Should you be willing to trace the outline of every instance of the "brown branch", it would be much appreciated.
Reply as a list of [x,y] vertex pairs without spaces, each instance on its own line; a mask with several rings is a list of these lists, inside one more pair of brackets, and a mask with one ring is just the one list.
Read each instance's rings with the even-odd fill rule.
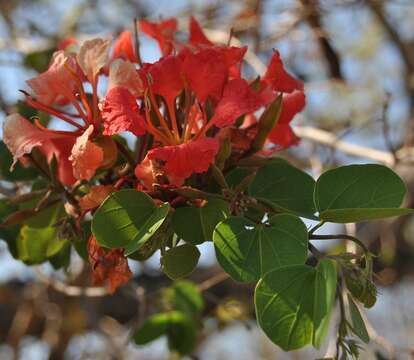
[[323,28],[322,24],[321,15],[318,8],[318,0],[300,0],[307,14],[307,21],[313,32],[315,37],[317,40],[329,68],[329,74],[331,78],[335,79],[344,80],[341,67],[340,57],[336,50],[333,47],[326,33]]

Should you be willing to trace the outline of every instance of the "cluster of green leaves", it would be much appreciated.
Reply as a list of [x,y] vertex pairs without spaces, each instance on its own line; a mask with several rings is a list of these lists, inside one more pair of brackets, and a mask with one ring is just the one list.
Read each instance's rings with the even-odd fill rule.
[[190,354],[196,345],[197,337],[197,331],[200,326],[201,315],[204,307],[204,302],[197,285],[189,281],[180,280],[175,282],[171,287],[164,289],[161,297],[164,310],[153,315],[140,325],[136,331],[134,337],[135,344],[144,345],[162,336],[167,336],[168,342],[170,349],[180,354]]
[[[316,267],[306,264],[310,239],[307,229],[301,218],[338,223],[359,222],[413,213],[411,209],[400,208],[406,190],[403,182],[396,174],[386,167],[374,164],[345,166],[330,170],[321,175],[316,181],[308,174],[279,159],[257,169],[237,168],[227,174],[225,180],[227,188],[217,193],[201,193],[207,199],[204,207],[186,206],[172,209],[168,203],[156,204],[147,194],[134,190],[122,190],[109,196],[96,212],[92,222],[92,230],[100,245],[110,248],[125,247],[125,253],[133,258],[144,259],[160,248],[162,269],[173,280],[185,277],[196,267],[200,254],[196,246],[206,241],[213,241],[218,262],[235,281],[247,283],[256,283],[255,302],[258,324],[272,341],[285,350],[297,349],[309,344],[319,348],[326,334],[338,284],[337,279],[337,268],[343,264],[328,257],[320,259]],[[351,272],[348,268],[346,284],[353,298],[371,307],[375,301],[375,294],[369,272],[363,276],[355,275],[356,267]],[[148,333],[157,335],[167,333],[173,324],[183,324],[188,321],[174,311],[156,315],[150,319]],[[352,332],[365,341],[366,337],[361,328],[356,308],[350,296]],[[149,342],[144,326],[139,333],[137,343]]]

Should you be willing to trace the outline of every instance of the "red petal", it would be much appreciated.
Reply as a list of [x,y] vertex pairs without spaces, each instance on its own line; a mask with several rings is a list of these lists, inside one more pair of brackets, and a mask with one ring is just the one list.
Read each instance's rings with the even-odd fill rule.
[[126,131],[130,131],[138,136],[145,133],[145,121],[139,113],[138,105],[134,96],[124,87],[117,86],[111,89],[106,96],[105,99],[102,110],[102,118],[104,122],[104,128],[103,135],[111,135]]
[[207,49],[204,49],[194,54],[188,53],[184,60],[183,69],[190,88],[194,91],[198,99],[202,102],[204,102],[208,96],[212,96],[219,97],[223,89],[225,83],[228,77],[228,69],[221,53],[216,49],[211,48]]
[[288,124],[278,124],[280,123],[276,124],[272,131],[269,135],[268,139],[274,144],[278,145],[281,148],[286,148],[293,145],[297,144],[299,141],[299,139]]
[[157,23],[153,23],[148,21],[142,20],[140,22],[140,30],[147,35],[155,39],[158,43],[160,48],[163,55],[169,55],[172,51],[174,47],[174,35],[177,30],[177,20],[174,18],[170,18]]
[[133,63],[137,62],[137,58],[135,53],[132,33],[129,31],[123,31],[118,37],[115,42],[112,55],[112,59],[122,58],[122,59],[131,61]]
[[201,27],[197,21],[194,17],[191,17],[190,21],[189,36],[189,43],[195,46],[203,45],[212,46],[213,44],[205,35]]
[[272,86],[272,88],[276,91],[291,93],[295,90],[303,90],[303,83],[293,77],[284,69],[282,60],[278,51],[274,51],[273,55],[269,64],[266,72],[263,78],[265,82]]
[[158,160],[166,162],[164,168],[170,180],[174,178],[174,183],[176,184],[192,175],[194,173],[202,173],[208,170],[211,163],[213,163],[215,157],[219,149],[219,144],[217,140],[212,138],[203,138],[191,142],[173,146],[168,146],[156,148],[149,151],[148,156],[149,160]]
[[278,123],[283,124],[289,124],[297,113],[301,112],[305,108],[306,102],[306,97],[304,91],[296,91],[293,93],[284,95],[283,98],[282,111]]
[[154,93],[164,97],[170,103],[178,96],[184,87],[183,77],[181,67],[182,69],[182,62],[178,57],[172,56],[167,56],[159,60],[148,68],[148,72],[150,75],[152,83],[152,88]]
[[148,158],[148,154],[141,163],[136,166],[135,170],[135,174],[137,178],[141,181],[147,190],[152,190],[155,182],[155,179],[153,170],[152,161]]
[[256,92],[250,88],[249,84],[243,79],[235,79],[228,82],[224,90],[223,96],[217,106],[212,120],[216,126],[220,128],[231,125],[242,115],[253,112],[268,103],[269,99],[262,97],[260,93]]
[[279,119],[275,126],[267,138],[273,143],[278,145],[283,148],[285,148],[298,143],[299,139],[297,137],[294,133],[289,124],[293,119],[295,115],[303,110],[305,106],[306,102],[306,98],[304,92],[300,91],[296,91],[291,94],[284,95],[283,100],[282,111]]

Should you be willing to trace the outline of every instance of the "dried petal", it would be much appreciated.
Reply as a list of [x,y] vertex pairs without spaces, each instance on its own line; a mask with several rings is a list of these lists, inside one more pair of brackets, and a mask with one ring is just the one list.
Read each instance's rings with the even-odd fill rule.
[[123,255],[123,250],[119,249],[114,249],[107,252],[106,250],[99,246],[94,236],[90,236],[88,243],[88,251],[89,259],[92,269],[92,280],[95,285],[103,285],[107,283],[109,293],[114,293],[116,289],[125,284],[131,279],[132,273],[129,268],[127,259]]
[[87,211],[99,207],[104,200],[105,200],[108,195],[115,191],[115,188],[111,185],[98,185],[96,186],[92,186],[89,193],[84,196],[79,200],[79,204],[82,210]]

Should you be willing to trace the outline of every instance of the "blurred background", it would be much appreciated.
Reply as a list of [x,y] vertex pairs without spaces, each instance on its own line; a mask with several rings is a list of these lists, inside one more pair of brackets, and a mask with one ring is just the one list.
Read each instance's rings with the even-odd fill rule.
[[[246,76],[253,78],[265,68],[273,48],[280,50],[287,69],[305,82],[307,98],[306,111],[294,120],[295,132],[302,138],[300,145],[280,154],[317,177],[324,168],[340,164],[374,162],[392,166],[408,185],[407,207],[414,206],[414,0],[165,0],[150,1],[138,0],[0,0],[0,123],[9,112],[22,108],[19,89],[26,89],[25,80],[44,70],[59,40],[72,35],[81,40],[99,36],[114,37],[124,29],[132,29],[134,18],[158,19],[177,16],[184,36],[190,14],[197,18],[212,41],[225,42],[233,28],[233,41],[248,45],[250,51],[244,69]],[[166,339],[161,339],[145,347],[139,347],[127,341],[132,328],[157,309],[157,290],[170,283],[159,271],[158,254],[145,263],[131,263],[135,280],[112,296],[95,288],[88,288],[88,273],[74,253],[69,269],[56,271],[49,265],[29,267],[11,256],[4,241],[0,241],[0,359],[169,359]],[[378,256],[375,261],[379,294],[377,305],[365,313],[372,341],[361,354],[361,359],[414,359],[414,222],[412,216],[344,229],[351,233],[357,233]],[[307,359],[332,355],[335,345],[334,335],[320,352],[311,349],[285,354],[272,345],[257,328],[253,319],[252,288],[235,284],[225,279],[216,264],[211,244],[203,244],[200,267],[191,277],[202,287],[205,304],[203,327],[193,358],[202,360],[241,359]],[[141,53],[145,61],[152,62],[160,56],[156,43],[141,35]],[[349,245],[325,242],[320,248]],[[8,190],[0,182],[0,192],[6,195]]]

